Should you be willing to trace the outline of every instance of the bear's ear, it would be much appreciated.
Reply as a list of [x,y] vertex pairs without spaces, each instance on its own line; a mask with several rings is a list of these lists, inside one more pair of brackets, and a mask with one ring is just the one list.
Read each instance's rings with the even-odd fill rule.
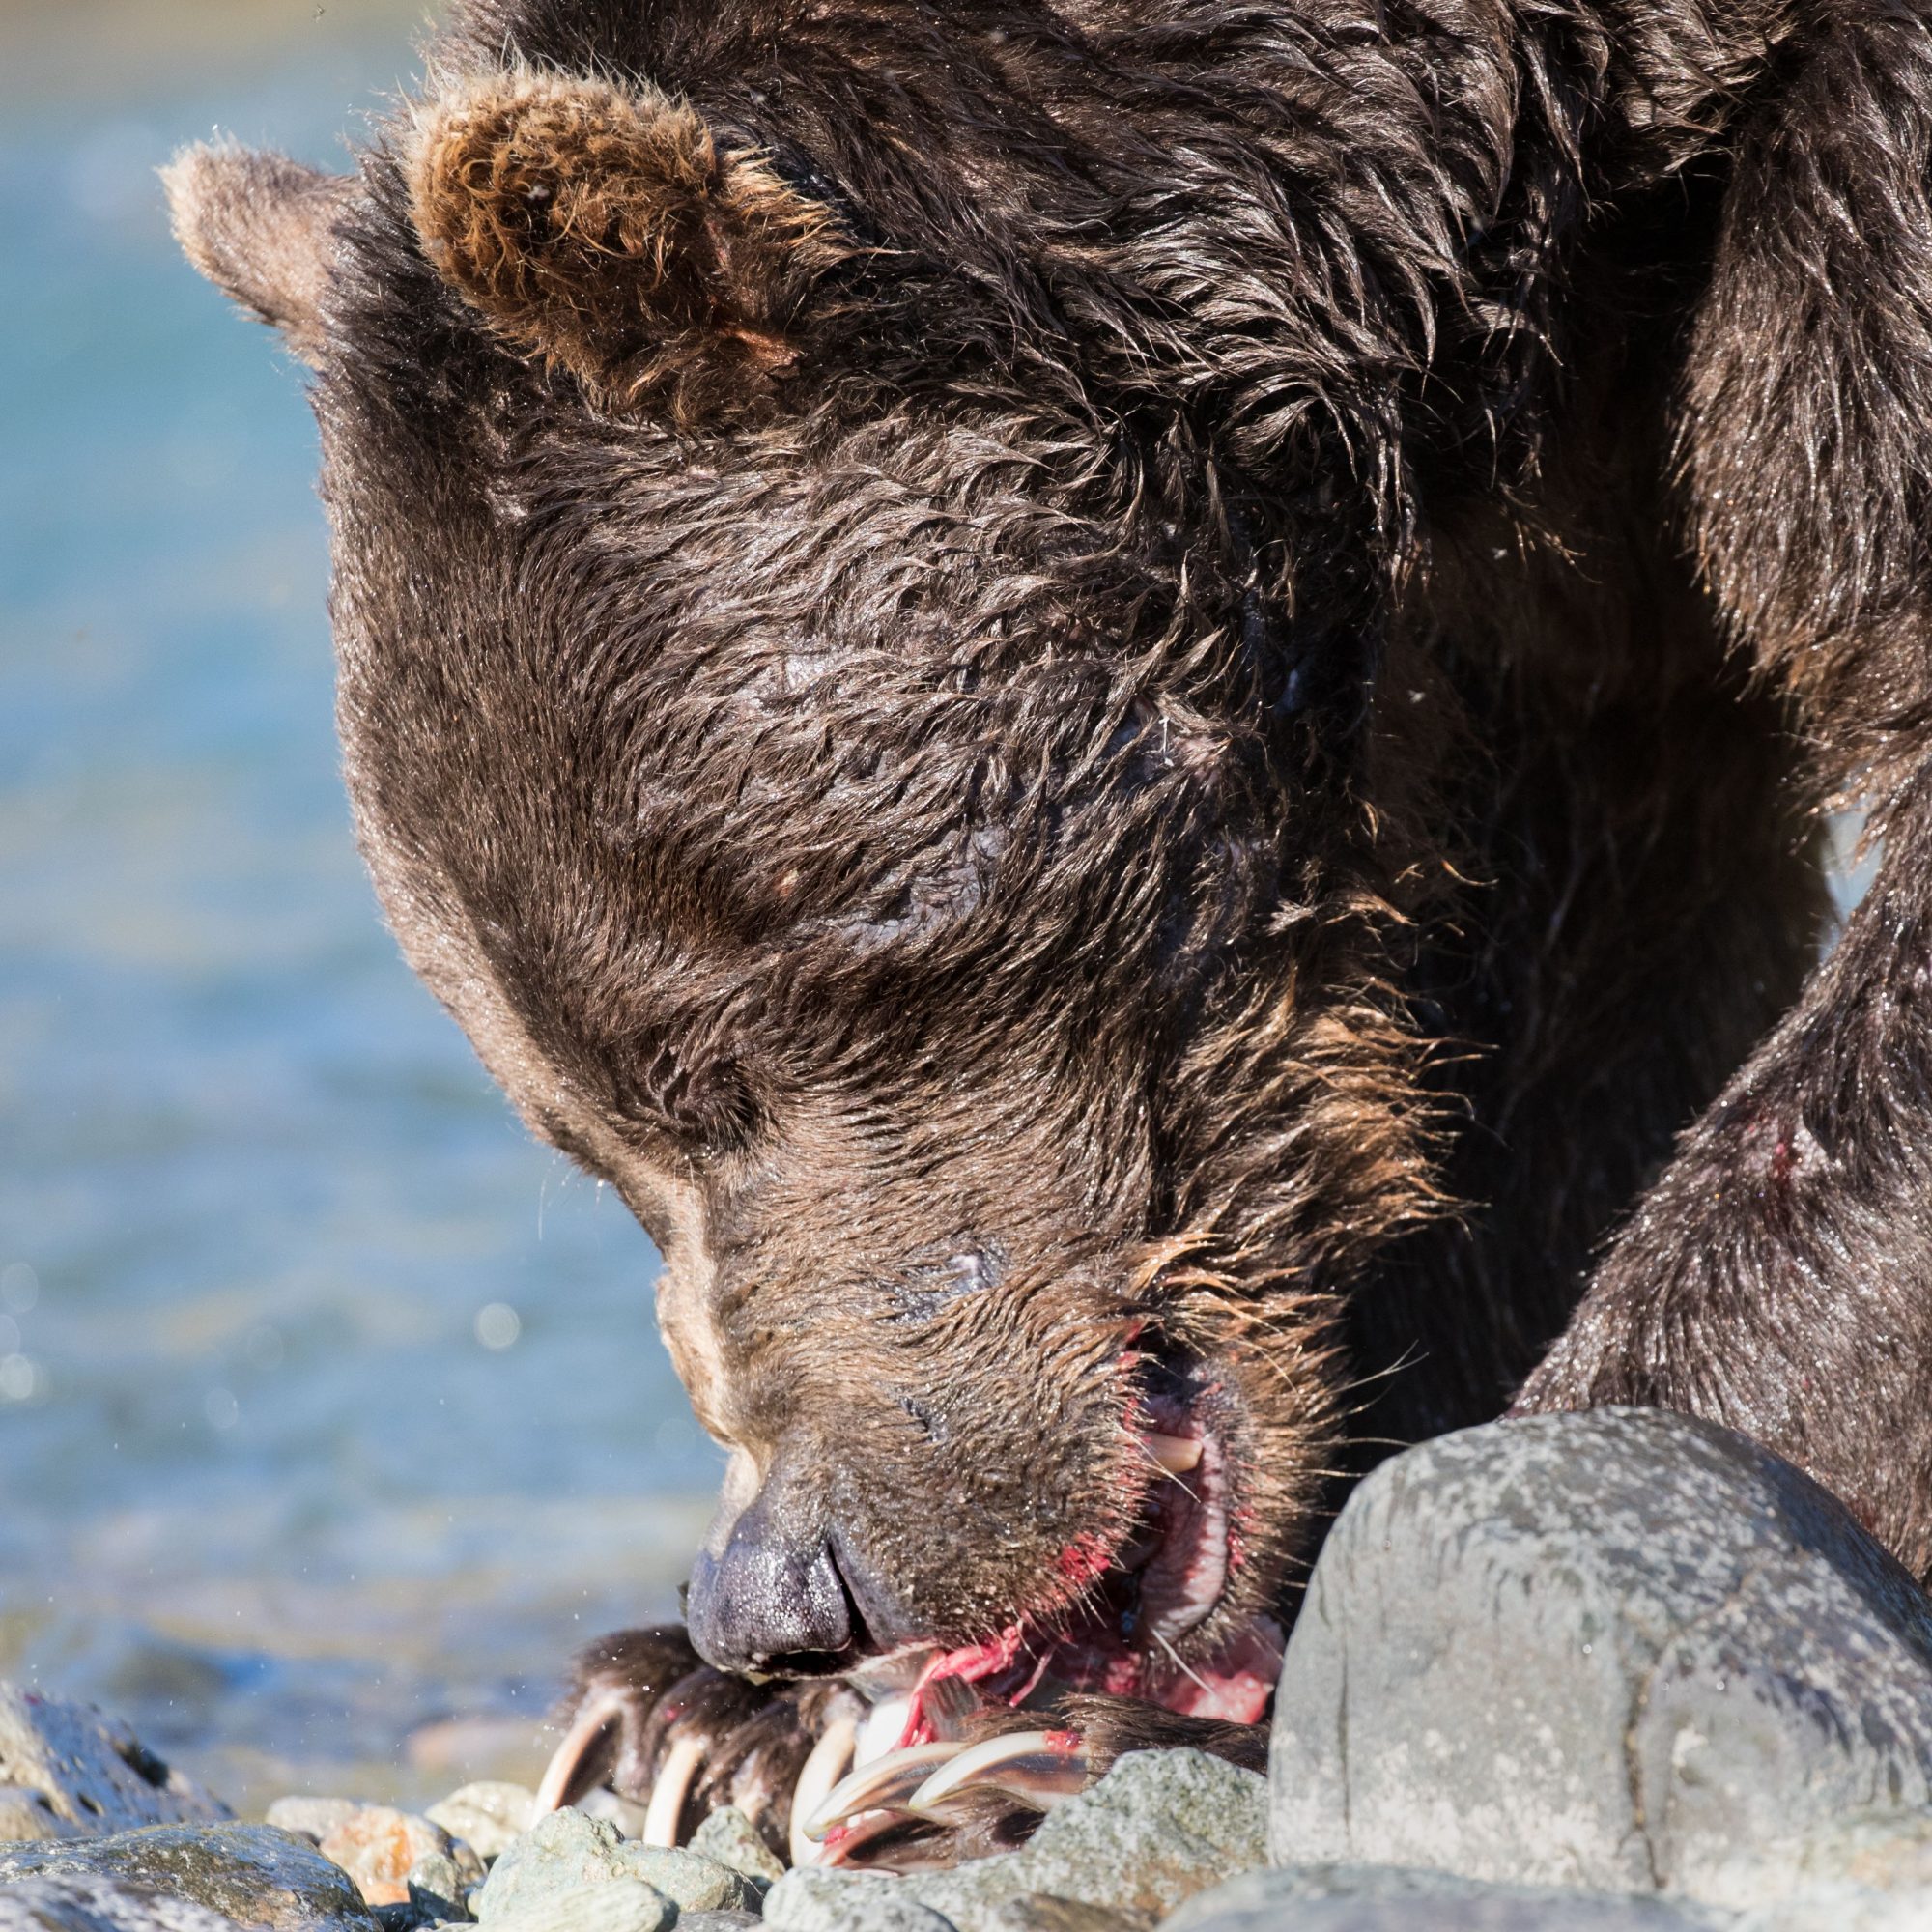
[[406,161],[413,218],[430,260],[446,282],[510,344],[572,373],[602,407],[626,409],[657,390],[682,419],[788,371],[799,355],[794,329],[813,276],[848,253],[825,209],[790,187],[759,154],[723,150],[696,110],[654,90],[626,90],[596,80],[527,74],[492,76],[422,104]]
[[185,149],[162,172],[176,236],[192,265],[232,298],[281,331],[297,355],[313,363],[321,347],[320,309],[328,280],[332,228],[352,187],[351,180],[313,169],[274,153],[250,151],[225,144]]

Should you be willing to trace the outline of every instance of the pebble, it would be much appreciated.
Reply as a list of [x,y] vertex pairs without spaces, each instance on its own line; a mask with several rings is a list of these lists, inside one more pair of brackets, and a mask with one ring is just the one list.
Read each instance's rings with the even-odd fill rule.
[[586,1816],[607,1821],[615,1827],[621,1836],[633,1839],[641,1837],[647,1821],[647,1807],[622,1797],[607,1787],[600,1787],[589,1792],[577,1801],[575,1807]]
[[615,1878],[534,1899],[491,1918],[492,1932],[664,1932],[681,1922],[677,1906],[647,1884],[626,1878]]
[[1128,1912],[1034,1892],[1008,1901],[996,1911],[992,1922],[1003,1932],[1151,1932],[1155,1922],[1151,1915]]
[[323,1856],[341,1867],[356,1884],[365,1901],[376,1907],[410,1903],[410,1874],[425,1861],[436,1858],[448,1864],[455,1878],[447,1894],[452,1908],[469,1887],[484,1878],[482,1862],[468,1846],[460,1847],[447,1832],[422,1817],[387,1806],[359,1805],[322,1837],[319,1848]]
[[528,1786],[498,1780],[469,1783],[424,1812],[429,1821],[469,1844],[485,1862],[492,1861],[530,1828],[536,1794]]
[[907,1880],[804,1868],[791,1871],[773,1890],[767,1902],[764,1924],[789,1932],[957,1932],[952,1921],[909,1895]]
[[454,1858],[442,1853],[435,1853],[418,1861],[405,1876],[407,1900],[432,1921],[461,1921],[469,1917],[464,1899],[469,1888]]
[[474,1902],[478,1918],[494,1927],[498,1917],[585,1887],[619,1880],[646,1883],[681,1910],[755,1910],[760,1892],[753,1883],[727,1865],[691,1850],[664,1850],[622,1839],[612,1824],[568,1809],[549,1815],[500,1856]]
[[309,1838],[317,1844],[355,1815],[360,1807],[355,1800],[331,1797],[292,1796],[279,1799],[270,1805],[264,1821],[271,1826]]
[[712,1811],[700,1825],[691,1840],[691,1850],[725,1865],[764,1887],[782,1877],[786,1867],[758,1833],[749,1817],[736,1807],[726,1806]]

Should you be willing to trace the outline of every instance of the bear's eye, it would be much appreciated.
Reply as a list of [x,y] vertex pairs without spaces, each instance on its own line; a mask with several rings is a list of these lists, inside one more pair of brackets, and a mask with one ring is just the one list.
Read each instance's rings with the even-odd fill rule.
[[947,1305],[996,1285],[1005,1270],[1005,1256],[996,1245],[961,1244],[958,1249],[938,1262],[915,1264],[889,1287],[892,1311],[886,1319],[895,1324],[927,1322]]
[[641,1040],[619,1104],[620,1113],[639,1125],[666,1133],[695,1151],[728,1152],[743,1148],[757,1132],[764,1116],[745,1068],[733,1056],[682,1053],[672,1042],[661,1039]]

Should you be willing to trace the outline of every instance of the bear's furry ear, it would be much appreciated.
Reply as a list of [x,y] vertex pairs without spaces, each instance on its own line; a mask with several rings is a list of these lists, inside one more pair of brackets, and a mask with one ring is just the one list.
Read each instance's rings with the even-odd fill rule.
[[297,355],[313,363],[321,348],[321,307],[329,273],[331,230],[354,184],[347,178],[327,174],[275,154],[224,145],[199,145],[183,151],[162,173],[176,235],[191,265],[235,300],[281,331]]
[[793,330],[813,276],[847,254],[825,209],[790,187],[758,154],[722,150],[704,121],[691,106],[651,89],[624,90],[601,81],[528,73],[489,77],[423,104],[406,164],[414,221],[430,259],[443,278],[510,344],[572,373],[600,406],[623,409],[657,391],[684,420],[789,370],[798,355]]

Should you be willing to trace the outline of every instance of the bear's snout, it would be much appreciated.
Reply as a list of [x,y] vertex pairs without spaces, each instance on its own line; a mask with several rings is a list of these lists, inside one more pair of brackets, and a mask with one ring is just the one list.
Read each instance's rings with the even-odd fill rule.
[[700,1552],[694,1567],[687,1601],[688,1627],[694,1647],[713,1667],[742,1674],[807,1676],[836,1672],[850,1662],[857,1634],[850,1599],[830,1543],[823,1532],[796,1529],[763,1492],[737,1517],[720,1553]]

